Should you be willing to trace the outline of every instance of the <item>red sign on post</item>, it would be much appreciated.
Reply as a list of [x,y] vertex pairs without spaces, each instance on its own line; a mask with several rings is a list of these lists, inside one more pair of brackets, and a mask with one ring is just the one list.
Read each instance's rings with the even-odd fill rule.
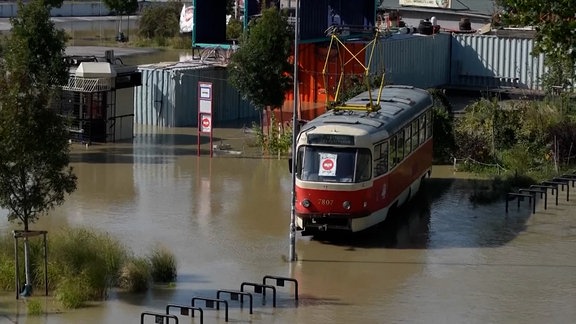
[[200,138],[202,133],[209,133],[210,141],[210,158],[213,154],[212,135],[212,83],[208,82],[199,82],[198,85],[198,152],[198,156],[200,156]]

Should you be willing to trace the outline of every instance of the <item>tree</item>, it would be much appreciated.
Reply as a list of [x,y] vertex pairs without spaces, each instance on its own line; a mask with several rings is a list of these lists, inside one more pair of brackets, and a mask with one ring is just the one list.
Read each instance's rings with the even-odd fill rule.
[[162,39],[175,36],[179,33],[179,20],[182,6],[179,2],[170,1],[169,2],[147,7],[143,10],[139,23],[139,32],[140,36],[149,39]]
[[564,88],[570,85],[576,75],[574,67],[576,62],[576,33],[573,32],[576,28],[576,7],[573,0],[542,1],[538,0],[498,0],[498,4],[502,7],[502,18],[505,23],[515,25],[535,27],[536,33],[534,54],[544,53],[549,71],[544,81],[544,85],[549,89],[552,85]]
[[[8,219],[22,224],[25,232],[29,232],[29,226],[49,210],[63,202],[65,195],[76,189],[76,177],[69,166],[69,154],[68,133],[63,119],[49,108],[61,86],[68,80],[68,69],[64,59],[64,51],[66,38],[63,30],[56,30],[50,19],[50,5],[44,0],[32,0],[25,5],[20,1],[17,17],[10,19],[13,27],[4,47],[4,61],[0,63],[0,157],[0,207],[9,210]],[[25,236],[24,241],[26,280],[23,294],[28,295],[31,290],[31,279],[28,240]]]
[[[119,37],[123,38],[122,29],[122,15],[130,15],[134,13],[138,10],[139,5],[138,4],[138,0],[103,0],[104,4],[111,10],[115,12],[119,17],[119,27],[118,34],[119,32]],[[124,39],[117,39],[122,40]]]
[[274,7],[263,11],[262,16],[250,22],[240,41],[240,48],[232,55],[229,67],[229,79],[232,85],[236,87],[243,96],[254,104],[257,108],[262,109],[269,106],[274,107],[279,107],[283,105],[286,91],[290,89],[292,82],[292,66],[288,61],[292,48],[293,31],[287,21],[287,17],[283,15]]

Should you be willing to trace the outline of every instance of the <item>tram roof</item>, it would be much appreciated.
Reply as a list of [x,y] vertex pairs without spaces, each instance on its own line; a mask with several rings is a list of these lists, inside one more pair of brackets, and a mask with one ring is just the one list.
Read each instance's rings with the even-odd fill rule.
[[[323,126],[337,125],[344,126],[352,126],[367,133],[375,133],[385,130],[389,134],[393,134],[414,117],[419,115],[429,108],[432,104],[432,98],[428,92],[424,90],[410,86],[391,85],[383,87],[380,99],[380,110],[373,112],[358,110],[351,110],[339,109],[331,110],[321,115],[309,122],[303,127],[302,131]],[[347,101],[346,104],[366,104],[370,99],[369,90]],[[373,102],[378,102],[378,97],[379,89],[374,89],[370,93]]]

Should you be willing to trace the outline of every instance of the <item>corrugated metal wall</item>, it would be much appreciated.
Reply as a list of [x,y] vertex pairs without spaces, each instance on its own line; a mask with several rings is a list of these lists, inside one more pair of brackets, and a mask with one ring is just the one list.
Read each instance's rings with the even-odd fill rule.
[[451,85],[461,87],[491,87],[512,86],[525,89],[542,90],[540,79],[545,72],[544,55],[534,56],[530,55],[534,47],[534,40],[517,38],[500,38],[496,36],[484,35],[474,35],[458,34],[453,36],[451,56]]
[[225,68],[210,66],[200,68],[196,67],[180,67],[176,68],[157,66],[144,66],[138,68],[142,73],[142,85],[136,88],[134,110],[136,124],[170,127],[197,126],[198,104],[198,82],[211,82],[213,86],[213,124],[215,128],[230,122],[250,122],[259,120],[259,113],[251,104],[242,99],[238,91],[227,82],[227,73]]
[[[411,35],[394,35],[380,41],[375,50],[370,67],[371,73],[386,73],[385,78],[388,84],[395,84],[410,85],[424,89],[446,85],[450,83],[450,48],[451,36],[447,34],[438,34],[433,36]],[[370,53],[367,50],[366,59],[368,61]]]

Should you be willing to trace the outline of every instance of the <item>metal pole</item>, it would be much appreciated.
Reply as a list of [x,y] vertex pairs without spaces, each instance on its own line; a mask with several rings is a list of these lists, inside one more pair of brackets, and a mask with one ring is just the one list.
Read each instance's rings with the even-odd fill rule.
[[296,261],[296,223],[295,207],[296,201],[295,183],[296,181],[296,159],[297,155],[296,148],[296,144],[298,136],[298,121],[297,117],[298,105],[298,62],[299,30],[299,0],[296,0],[294,38],[294,75],[293,79],[294,85],[293,91],[294,99],[292,127],[293,131],[292,146],[292,170],[291,174],[292,194],[291,204],[290,235],[290,248],[289,261],[291,262]]

